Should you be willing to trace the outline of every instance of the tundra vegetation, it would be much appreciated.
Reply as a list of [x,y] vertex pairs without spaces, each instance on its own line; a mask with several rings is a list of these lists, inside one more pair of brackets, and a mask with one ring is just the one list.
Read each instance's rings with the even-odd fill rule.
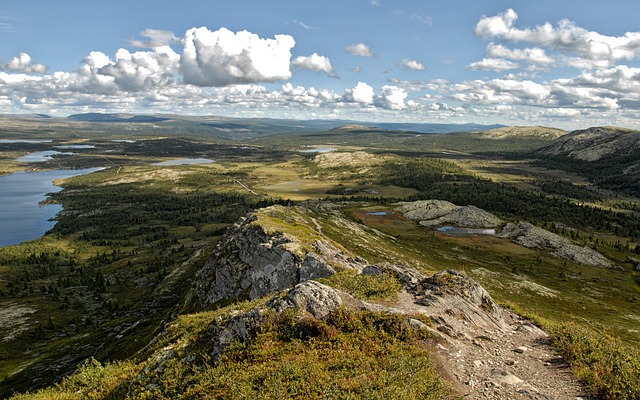
[[[324,321],[304,321],[289,315],[276,316],[253,333],[252,340],[232,346],[219,361],[208,360],[203,349],[192,364],[169,363],[164,369],[142,374],[154,353],[171,343],[196,342],[210,322],[251,307],[241,301],[218,309],[201,310],[190,295],[196,274],[226,229],[251,210],[275,204],[289,205],[310,199],[337,203],[342,220],[322,212],[301,224],[284,227],[302,235],[319,224],[322,234],[371,263],[397,263],[430,273],[445,269],[459,270],[481,283],[498,302],[529,317],[549,331],[560,354],[575,367],[576,374],[604,398],[637,398],[640,375],[640,270],[640,205],[635,174],[612,176],[614,166],[602,159],[600,168],[589,168],[587,163],[535,152],[551,143],[556,134],[485,137],[476,133],[428,134],[367,129],[336,129],[324,132],[297,132],[260,137],[217,135],[200,123],[154,121],[150,123],[23,122],[13,119],[2,127],[2,138],[51,140],[38,143],[0,143],[0,174],[25,169],[105,167],[102,171],[57,182],[65,189],[48,199],[65,206],[55,227],[40,239],[0,249],[0,396],[35,390],[58,381],[56,386],[16,398],[194,398],[204,393],[222,398],[251,397],[278,398],[336,393],[336,397],[405,398],[441,398],[456,395],[431,359],[423,337],[409,333],[390,315],[341,310]],[[401,216],[397,202],[434,199],[483,208],[507,222],[525,221],[601,252],[615,267],[595,268],[558,258],[543,249],[528,249],[494,236],[446,236]],[[344,271],[322,281],[359,297],[383,301],[396,295],[399,285],[387,276],[360,276]],[[68,144],[94,145],[71,156],[59,155],[46,162],[26,165],[14,160],[20,155]],[[213,164],[156,166],[156,162],[184,158],[212,158]],[[306,146],[334,147],[336,152],[323,155],[297,152]],[[637,157],[625,154],[626,169]]]

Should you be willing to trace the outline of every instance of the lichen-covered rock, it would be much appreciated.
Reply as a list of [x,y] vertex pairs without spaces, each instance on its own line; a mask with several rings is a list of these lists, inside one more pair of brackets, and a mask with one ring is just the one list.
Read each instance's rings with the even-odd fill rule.
[[[202,307],[234,299],[258,299],[273,293],[291,288],[301,282],[322,278],[335,274],[335,268],[352,268],[361,269],[366,260],[354,257],[344,250],[339,249],[323,238],[314,239],[312,243],[303,243],[299,238],[276,231],[267,233],[252,213],[249,217],[241,219],[223,236],[197,276],[194,293],[196,300]],[[303,220],[295,223],[305,224]]]
[[453,225],[460,227],[473,228],[491,228],[499,226],[503,223],[499,218],[492,214],[477,207],[471,205],[467,206],[458,206],[450,202],[438,200],[427,200],[408,203],[403,203],[400,210],[406,218],[416,221],[423,226],[430,226]]
[[309,313],[313,317],[319,319],[326,317],[342,305],[342,300],[335,290],[330,287],[314,281],[308,281],[297,285],[282,298],[276,297],[263,305],[234,316],[224,323],[214,322],[208,327],[206,335],[210,350],[210,355],[216,358],[230,345],[235,341],[244,341],[262,324],[270,311],[281,313],[287,310],[295,310]]
[[535,226],[529,223],[520,221],[519,223],[508,223],[497,236],[509,239],[516,243],[528,248],[536,248],[550,250],[552,255],[579,263],[584,265],[598,267],[613,267],[612,263],[598,252],[585,246],[579,246],[575,244],[568,239],[546,230]]
[[199,273],[196,283],[196,295],[202,304],[211,304],[231,298],[244,297],[251,299],[260,298],[279,290],[283,290],[294,286],[299,280],[299,266],[302,262],[299,256],[288,251],[284,246],[291,241],[282,235],[268,236],[260,226],[252,224],[250,219],[245,219],[236,225],[231,232],[225,235]]
[[316,255],[312,253],[308,253],[305,257],[301,265],[300,270],[300,276],[299,281],[302,282],[313,280],[330,276],[335,274],[335,270],[329,265]]
[[406,218],[416,221],[432,220],[443,216],[459,208],[460,207],[447,201],[439,200],[423,200],[414,202],[402,203],[400,210]]
[[504,325],[502,309],[495,303],[487,291],[476,281],[456,271],[449,270],[440,272],[421,281],[417,286],[415,290],[419,298],[416,302],[431,309],[434,315],[440,314],[444,321],[452,316],[456,316],[474,325],[491,329],[502,329]]
[[307,312],[317,319],[321,319],[326,317],[342,305],[342,300],[336,291],[330,287],[315,281],[307,281],[297,285],[283,298],[277,298],[270,302],[269,306],[279,312],[289,309],[303,310]]

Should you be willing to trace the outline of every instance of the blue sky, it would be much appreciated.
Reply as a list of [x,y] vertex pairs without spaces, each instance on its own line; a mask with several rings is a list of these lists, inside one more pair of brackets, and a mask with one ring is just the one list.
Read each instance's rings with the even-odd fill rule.
[[46,113],[59,116],[83,112],[130,112],[287,118],[342,118],[371,121],[474,123],[499,123],[511,125],[548,125],[572,129],[595,125],[616,125],[640,128],[640,4],[635,1],[432,1],[428,0],[258,1],[118,1],[102,2],[30,0],[18,2],[2,0],[0,10],[0,113]]

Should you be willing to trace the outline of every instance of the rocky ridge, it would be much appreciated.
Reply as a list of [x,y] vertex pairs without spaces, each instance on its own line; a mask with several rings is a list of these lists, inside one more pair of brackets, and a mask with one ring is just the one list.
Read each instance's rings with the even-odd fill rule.
[[[220,243],[199,275],[196,286],[197,296],[204,306],[235,298],[244,293],[251,299],[282,291],[286,293],[248,311],[233,316],[222,323],[215,321],[208,328],[210,353],[214,358],[235,340],[244,340],[255,327],[260,325],[267,313],[295,310],[310,318],[323,318],[339,307],[407,315],[407,327],[428,330],[433,338],[434,353],[460,394],[468,398],[509,399],[575,399],[588,397],[586,391],[567,370],[561,359],[554,355],[547,334],[523,319],[497,305],[478,283],[458,272],[444,271],[431,276],[404,266],[388,264],[370,265],[362,258],[345,251],[321,236],[295,237],[291,234],[290,221],[283,222],[283,232],[277,230],[274,219],[262,226],[260,216],[252,215],[236,224]],[[350,294],[311,280],[302,280],[304,264],[310,272],[325,275],[350,267],[365,275],[393,274],[403,288],[395,301],[370,302],[357,299]],[[166,348],[157,354],[150,368],[160,368],[161,361],[176,357],[176,349]],[[417,314],[428,316],[433,323],[427,324],[410,316]],[[285,209],[258,211],[263,215],[277,212],[280,217],[287,214]]]

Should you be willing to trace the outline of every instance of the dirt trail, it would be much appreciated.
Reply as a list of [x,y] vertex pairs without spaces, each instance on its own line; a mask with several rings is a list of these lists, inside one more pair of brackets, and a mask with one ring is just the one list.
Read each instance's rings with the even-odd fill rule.
[[391,267],[399,275],[405,289],[398,296],[397,300],[383,305],[367,304],[369,308],[411,314],[423,314],[429,316],[434,323],[431,330],[435,338],[434,351],[438,358],[438,362],[465,399],[591,400],[596,398],[573,375],[564,360],[554,352],[549,336],[542,330],[521,317],[496,305],[485,290],[474,281],[460,274],[448,271],[444,278],[427,277],[413,270]]

